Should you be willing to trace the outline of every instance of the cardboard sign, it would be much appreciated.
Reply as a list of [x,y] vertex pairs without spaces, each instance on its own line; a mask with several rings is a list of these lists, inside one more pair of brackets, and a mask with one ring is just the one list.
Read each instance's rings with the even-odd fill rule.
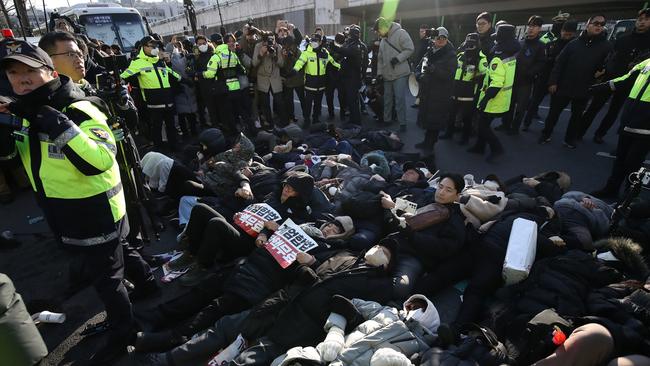
[[312,239],[297,225],[291,219],[287,219],[269,239],[265,245],[265,247],[276,260],[282,268],[286,268],[294,262],[299,252],[307,252],[319,245]]
[[242,211],[235,214],[234,219],[234,223],[246,232],[249,236],[256,237],[263,230],[265,221],[276,221],[281,219],[281,215],[267,204],[261,203],[256,204],[252,204],[248,206]]

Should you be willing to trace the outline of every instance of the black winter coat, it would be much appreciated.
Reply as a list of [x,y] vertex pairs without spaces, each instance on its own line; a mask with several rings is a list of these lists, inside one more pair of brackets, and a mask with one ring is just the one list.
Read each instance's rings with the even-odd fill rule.
[[464,246],[467,233],[464,223],[464,217],[457,204],[446,205],[450,211],[450,216],[448,220],[419,231],[406,231],[390,235],[399,241],[398,253],[414,256],[424,264],[427,269],[433,269],[435,265],[446,259],[456,255],[460,249]]
[[517,56],[517,61],[515,77],[515,85],[528,85],[533,83],[538,75],[543,71],[546,60],[546,45],[541,42],[539,37],[532,39],[526,39],[521,42],[521,48]]
[[634,32],[626,35],[616,40],[613,49],[613,54],[607,65],[607,79],[615,78],[627,73],[631,68],[631,64],[640,62],[648,57],[650,52],[650,30],[643,33]]
[[595,81],[594,75],[598,70],[602,70],[605,65],[605,60],[612,49],[612,45],[607,40],[604,33],[595,37],[590,37],[584,32],[579,37],[569,42],[559,55],[549,78],[549,85],[558,85],[557,95],[574,98],[588,98],[588,89]]
[[425,56],[427,60],[427,67],[423,69],[424,58],[421,60],[416,69],[416,76],[420,82],[420,87],[419,96],[421,101],[418,116],[417,122],[420,127],[429,130],[440,130],[447,122],[452,100],[453,88],[455,72],[457,67],[457,60],[455,51],[451,43],[447,43],[444,47],[434,52],[431,47]]

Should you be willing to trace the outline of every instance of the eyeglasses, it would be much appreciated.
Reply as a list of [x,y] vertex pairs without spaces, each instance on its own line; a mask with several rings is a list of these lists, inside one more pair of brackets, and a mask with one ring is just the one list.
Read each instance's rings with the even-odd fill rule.
[[606,22],[602,21],[604,22],[592,21],[594,22],[590,22],[590,25],[598,26],[603,27],[606,25]]
[[51,58],[53,56],[59,56],[64,55],[71,59],[80,58],[78,59],[83,59],[84,57],[83,53],[79,51],[70,51],[66,52],[53,54],[50,54]]

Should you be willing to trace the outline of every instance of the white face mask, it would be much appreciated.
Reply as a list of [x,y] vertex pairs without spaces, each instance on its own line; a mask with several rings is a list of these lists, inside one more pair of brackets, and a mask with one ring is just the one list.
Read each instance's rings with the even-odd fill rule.
[[199,45],[198,48],[200,52],[207,52],[208,48],[208,45],[206,44],[201,44],[203,45]]
[[419,322],[421,322],[423,320],[424,316],[424,310],[421,308],[418,309],[409,311],[406,312],[406,319],[413,319]]
[[199,160],[201,160],[199,161],[203,160],[204,156],[203,153],[199,152],[198,151],[196,155],[198,159]]
[[384,251],[380,246],[374,246],[365,253],[364,258],[367,264],[375,267],[384,266],[388,266],[389,260]]
[[159,52],[159,49],[157,48],[153,48],[152,50],[151,48],[150,54],[151,52],[151,56],[158,56]]
[[313,48],[311,49],[315,49],[319,47],[320,43],[318,42],[313,41],[309,43],[311,44],[309,45]]

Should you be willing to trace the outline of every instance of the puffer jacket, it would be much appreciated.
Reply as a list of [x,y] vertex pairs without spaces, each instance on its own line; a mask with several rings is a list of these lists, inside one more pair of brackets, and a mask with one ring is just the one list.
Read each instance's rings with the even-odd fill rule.
[[[357,299],[352,299],[352,303],[366,321],[361,324],[345,337],[345,343],[342,350],[330,366],[368,366],[376,351],[382,348],[391,348],[409,357],[417,353],[421,353],[429,349],[431,339],[426,329],[418,322],[413,319],[406,320],[403,313],[394,307],[384,306],[376,302]],[[437,312],[433,304],[427,299],[428,305],[425,312]]]
[[[392,81],[402,77],[408,76],[411,72],[408,60],[414,52],[414,45],[412,40],[406,30],[402,29],[400,24],[393,22],[385,38],[381,38],[377,59],[377,76],[382,76],[385,81]],[[400,62],[393,68],[390,62],[395,56]],[[395,47],[394,49],[389,43]]]
[[[578,191],[571,191],[564,194],[561,199],[555,202],[554,209],[561,218],[564,230],[575,232],[584,232],[584,236],[581,241],[583,242],[583,248],[590,248],[592,242],[601,238],[608,234],[610,225],[610,219],[613,212],[613,208],[603,201]],[[590,209],[585,207],[580,203],[585,198],[589,198],[597,207]],[[580,226],[586,228],[588,232],[579,229]]]

